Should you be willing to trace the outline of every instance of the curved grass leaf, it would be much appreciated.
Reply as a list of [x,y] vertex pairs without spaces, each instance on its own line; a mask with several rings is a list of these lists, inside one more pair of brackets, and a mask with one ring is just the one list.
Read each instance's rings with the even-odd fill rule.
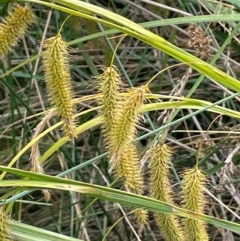
[[1,187],[22,187],[45,189],[53,189],[69,191],[76,192],[91,196],[97,198],[117,203],[131,207],[140,208],[144,208],[150,211],[158,213],[174,214],[183,217],[185,217],[203,221],[218,227],[224,228],[231,231],[236,233],[240,233],[240,224],[216,218],[206,215],[196,213],[180,208],[176,206],[147,197],[134,194],[110,188],[76,181],[41,174],[37,174],[32,172],[11,168],[0,166],[0,170],[17,175],[27,178],[32,180],[1,180]]
[[74,238],[60,234],[45,230],[41,228],[33,227],[33,226],[18,222],[10,220],[8,220],[8,223],[10,227],[11,233],[11,234],[15,240],[22,241],[57,241],[55,240],[62,241],[84,241],[80,239]]
[[[99,22],[103,24],[112,28],[117,29],[142,41],[149,45],[150,45],[159,50],[162,51],[196,70],[200,73],[216,81],[222,85],[235,91],[240,93],[240,85],[239,81],[222,71],[200,59],[194,56],[172,44],[161,37],[148,30],[126,18],[119,15],[103,8],[96,6],[92,4],[81,1],[71,0],[60,0],[54,1],[60,5],[54,4],[39,0],[25,0],[28,2],[36,3],[51,7],[65,12],[69,14]],[[107,19],[109,20],[102,20]]]

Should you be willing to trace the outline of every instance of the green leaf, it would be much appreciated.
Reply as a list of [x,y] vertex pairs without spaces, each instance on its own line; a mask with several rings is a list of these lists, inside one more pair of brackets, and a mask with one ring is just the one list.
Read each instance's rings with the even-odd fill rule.
[[33,173],[28,171],[19,170],[14,168],[10,168],[2,166],[0,166],[0,170],[17,175],[27,178],[29,178],[32,180],[5,180],[1,181],[1,187],[27,187],[31,189],[51,189],[62,190],[81,193],[87,195],[95,197],[101,199],[106,200],[128,206],[138,208],[144,208],[150,211],[158,213],[174,214],[183,217],[185,217],[203,221],[216,226],[227,229],[234,232],[239,233],[240,231],[240,224],[216,218],[206,215],[195,213],[164,202],[159,201],[151,198],[130,193],[110,188],[97,185],[89,184],[77,181],[70,180],[46,175]]
[[11,235],[13,236],[15,240],[22,241],[57,241],[55,240],[62,241],[82,241],[84,240],[74,238],[60,234],[45,230],[41,228],[34,227],[30,225],[25,224],[14,221],[8,220],[8,223],[11,231]]

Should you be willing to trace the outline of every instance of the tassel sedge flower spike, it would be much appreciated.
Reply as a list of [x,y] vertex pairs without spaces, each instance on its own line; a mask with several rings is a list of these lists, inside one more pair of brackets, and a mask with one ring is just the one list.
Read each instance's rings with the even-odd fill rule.
[[0,209],[0,240],[3,241],[12,241],[14,240],[10,232],[9,226],[7,222],[7,221],[9,218],[5,213],[2,207]]
[[[150,192],[151,196],[160,201],[166,202],[172,204],[173,204],[172,192],[171,185],[169,179],[169,172],[171,156],[172,153],[169,147],[165,144],[159,143],[151,149],[150,166]],[[181,241],[185,240],[181,226],[180,226],[178,218],[174,215],[165,214],[156,214],[155,219],[165,240],[168,241]]]
[[114,123],[118,102],[120,100],[119,93],[120,88],[124,85],[122,83],[116,67],[115,66],[111,66],[104,69],[104,72],[100,75],[96,77],[98,83],[98,87],[99,91],[102,95],[102,98],[98,101],[102,108],[101,110],[102,126],[102,131],[104,135],[105,141],[106,144],[109,145],[109,137],[111,133],[110,133],[114,124]]
[[[196,168],[196,169],[187,170],[184,174],[182,187],[183,187],[182,193],[183,199],[183,208],[187,209],[191,211],[199,213],[204,214],[205,199],[204,194],[204,187],[206,180],[205,176],[204,175],[200,170]],[[184,218],[184,229],[185,235],[187,240],[196,241],[207,241],[209,240],[205,224],[201,221],[196,220],[189,218]]]
[[[132,142],[127,148],[122,151],[119,157],[119,161],[115,168],[115,176],[123,180],[125,189],[129,192],[141,195],[143,194],[143,179],[140,166],[137,148]],[[145,224],[147,221],[147,214],[146,210],[141,209],[137,209],[135,212],[136,220],[137,218],[137,223],[141,225]]]
[[43,67],[45,74],[45,78],[50,101],[51,101],[52,107],[56,108],[56,112],[63,122],[63,130],[65,134],[69,139],[73,141],[77,136],[75,122],[74,113],[74,109],[72,101],[73,97],[73,93],[71,85],[71,78],[69,68],[68,59],[67,44],[62,39],[61,35],[59,33],[58,35],[46,40],[44,43],[43,62]]
[[140,87],[131,89],[129,92],[129,97],[124,100],[119,107],[118,111],[117,111],[115,119],[116,119],[116,123],[113,127],[111,131],[110,139],[109,144],[109,148],[111,159],[110,170],[113,170],[118,163],[121,153],[125,151],[129,144],[134,140],[136,132],[136,126],[139,122],[139,121],[142,116],[142,107],[146,98],[146,86],[142,86]]
[[31,10],[28,6],[23,7],[17,4],[14,4],[11,8],[9,12],[9,14],[0,24],[0,56],[3,56],[7,54],[12,48],[16,46],[19,40],[23,37],[27,30],[30,25],[34,22],[35,18],[35,17]]
[[[115,133],[115,131],[118,127],[118,123],[122,121],[119,117],[121,116],[124,117],[123,111],[125,106],[129,107],[130,99],[125,103],[124,99],[121,99],[119,92],[123,85],[121,81],[120,77],[115,66],[105,68],[103,74],[97,76],[99,92],[103,95],[99,102],[101,106],[102,129],[107,147],[110,153],[111,157],[113,153],[112,137]],[[124,185],[126,190],[133,193],[139,194],[143,194],[143,180],[142,176],[138,157],[137,148],[130,142],[134,139],[129,139],[131,140],[125,143],[127,144],[122,146],[121,152],[118,152],[119,158],[118,165],[114,166],[114,168],[111,164],[110,170],[114,169],[116,178],[123,179]],[[137,219],[137,222],[141,225],[146,223],[147,219],[147,213],[144,209],[139,209],[135,211],[135,215]],[[135,99],[137,99],[136,95],[139,93],[135,93]],[[136,119],[135,115],[132,117]],[[135,108],[135,105],[132,107]],[[122,115],[118,114],[121,113]]]
[[140,165],[136,146],[132,143],[120,154],[119,159],[119,163],[116,167],[115,169],[115,173],[116,177],[123,179],[125,188],[128,192],[131,192],[137,194],[142,194],[143,192],[143,179],[141,173]]

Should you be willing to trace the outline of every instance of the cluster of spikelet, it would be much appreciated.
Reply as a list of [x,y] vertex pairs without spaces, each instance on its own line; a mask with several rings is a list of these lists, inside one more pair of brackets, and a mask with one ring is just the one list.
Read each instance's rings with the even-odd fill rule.
[[30,25],[34,22],[35,18],[35,17],[30,8],[26,5],[25,7],[15,4],[10,8],[8,15],[0,24],[0,56],[3,56],[7,54],[12,48],[16,46],[20,39],[23,37],[27,30]]
[[[136,126],[140,119],[142,114],[142,108],[145,98],[145,88],[143,87],[131,89],[128,93],[129,95],[123,98],[121,92],[123,86],[118,72],[116,68],[113,66],[104,69],[103,73],[97,77],[99,90],[102,95],[99,101],[101,106],[102,129],[104,136],[106,145],[109,152],[110,162],[110,170],[113,171],[116,177],[122,179],[124,182],[125,189],[130,192],[138,194],[143,194],[143,178],[141,172],[137,147],[133,142],[136,134]],[[138,223],[142,224],[146,222],[147,218],[146,212],[140,209],[135,212]]]
[[[104,69],[102,74],[97,76],[98,88],[101,95],[99,99],[99,103],[101,107],[101,111],[100,115],[102,119],[102,130],[110,159],[110,170],[113,171],[116,177],[122,179],[126,190],[130,192],[142,195],[144,185],[139,162],[139,154],[134,140],[136,136],[136,126],[142,117],[142,109],[146,96],[146,86],[142,86],[137,88],[132,88],[123,94],[123,85],[116,67],[112,66]],[[150,178],[149,187],[151,196],[161,201],[174,204],[172,193],[171,185],[169,181],[169,172],[171,160],[171,151],[170,147],[163,143],[159,143],[151,149],[150,166]],[[185,225],[182,226],[180,220],[175,215],[163,214],[156,214],[155,218],[163,236],[166,241],[183,241],[187,240],[200,241],[207,241],[208,237],[204,225],[190,219],[183,220]],[[200,175],[201,171],[198,171],[199,175],[194,175],[195,183],[190,183],[194,192],[194,195],[188,192],[190,177],[195,170],[186,174],[183,185],[183,204],[186,209],[203,214],[204,198],[203,194],[204,180],[204,174]],[[135,212],[138,222],[142,224],[146,223],[147,217],[146,212],[141,209]],[[197,202],[201,206],[195,207],[191,207],[190,202],[194,203]]]
[[[14,48],[24,35],[31,24],[35,21],[35,17],[32,11],[28,6],[21,6],[17,4],[13,4],[10,8],[8,15],[0,24],[0,57],[4,56]],[[0,208],[0,240],[5,241],[14,241],[11,235],[11,231],[7,222],[8,217],[5,213],[3,208]]]
[[[150,164],[150,184],[149,184],[151,196],[158,200],[172,204],[174,204],[172,193],[171,184],[169,181],[169,173],[171,157],[171,148],[165,144],[159,143],[153,147],[151,151]],[[196,241],[209,241],[204,223],[190,218],[184,218],[182,227],[180,220],[173,215],[161,213],[155,215],[156,221],[165,240],[166,241],[183,241],[187,240]],[[181,195],[183,199],[182,204],[183,208],[202,214],[204,211],[205,200],[204,195],[204,187],[206,180],[202,172],[197,168],[185,171],[183,181]]]
[[77,137],[75,121],[74,112],[74,107],[72,101],[73,97],[73,93],[71,85],[71,77],[69,68],[68,57],[67,44],[63,40],[60,34],[58,35],[46,40],[44,43],[43,62],[43,66],[45,73],[45,80],[47,84],[47,88],[52,107],[56,109],[56,112],[63,122],[63,130],[65,134],[69,139],[73,141]]
[[[206,179],[202,171],[197,168],[188,170],[184,173],[183,184],[182,196],[183,198],[183,208],[184,208],[197,213],[204,213],[205,201],[204,193],[204,189],[206,181]],[[185,218],[184,221],[184,228],[186,239],[186,240],[199,241],[208,241],[209,239],[206,229],[205,225],[202,221],[196,220],[189,218]]]
[[[169,180],[169,173],[171,157],[172,154],[170,148],[165,144],[159,143],[153,147],[151,151],[150,164],[150,192],[151,196],[158,200],[172,204],[174,204],[172,194],[171,184]],[[166,241],[181,241],[185,240],[184,237],[183,232],[178,219],[174,215],[170,215],[162,213],[163,214],[156,214],[155,217],[157,223],[162,233],[162,234]]]
[[[98,102],[101,106],[102,129],[109,154],[110,160],[110,170],[113,171],[117,178],[122,179],[126,190],[133,193],[142,195],[144,185],[139,160],[139,156],[136,144],[134,142],[137,131],[136,127],[142,117],[142,109],[146,96],[146,86],[130,89],[123,95],[121,94],[123,87],[118,71],[113,65],[104,69],[103,73],[97,77],[99,91],[102,95]],[[60,34],[46,40],[44,44],[43,64],[49,97],[56,114],[60,117],[63,122],[63,129],[66,136],[72,140],[76,137],[76,130],[74,114],[74,109],[72,101],[73,94],[70,82],[71,78],[69,69],[67,45],[63,40]],[[160,143],[152,148],[150,160],[150,182],[149,186],[151,196],[158,200],[173,204],[172,190],[169,180],[169,172],[171,156],[171,149],[166,144]],[[28,6],[13,5],[9,12],[9,16],[4,19],[0,25],[0,56],[6,55],[18,42],[24,35],[30,24],[33,23],[35,18],[31,10]],[[155,216],[157,222],[166,241],[182,241],[186,240],[197,241],[209,241],[204,223],[189,218],[185,218],[182,226],[179,220],[173,215],[157,214]],[[203,193],[206,180],[202,172],[197,168],[185,171],[182,187],[183,187],[182,194],[183,199],[182,204],[184,208],[199,213],[204,213],[205,198]],[[0,234],[1,240],[12,240],[7,223],[7,217],[1,208],[0,213]],[[138,209],[135,213],[139,224],[144,224],[147,220],[147,215],[144,209]]]
[[9,218],[5,213],[3,207],[1,207],[0,210],[0,240],[3,241],[12,241],[14,240],[10,232],[9,226],[7,222]]
[[[45,41],[44,46],[45,49],[43,55],[43,66],[50,100],[53,108],[55,108],[58,116],[60,116],[63,123],[63,130],[66,136],[68,136],[71,141],[76,137],[76,131],[73,106],[72,102],[73,96],[70,80],[71,80],[69,71],[68,58],[67,45],[61,38],[60,34],[57,35]],[[7,54],[14,47],[15,47],[19,40],[23,37],[27,30],[29,25],[33,23],[36,18],[29,7],[30,6],[22,6],[15,4],[10,9],[8,16],[4,19],[0,25],[0,56]]]

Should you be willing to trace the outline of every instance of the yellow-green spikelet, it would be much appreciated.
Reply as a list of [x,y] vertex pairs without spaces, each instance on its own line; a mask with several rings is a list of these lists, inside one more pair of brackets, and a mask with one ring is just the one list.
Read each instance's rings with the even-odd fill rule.
[[[199,213],[204,214],[205,197],[204,196],[204,187],[206,180],[205,176],[204,175],[198,168],[194,169],[187,170],[184,174],[182,186],[183,188],[182,192],[183,200],[183,208]],[[187,240],[196,241],[207,241],[209,240],[205,224],[201,221],[196,220],[189,218],[185,218],[184,221],[184,229],[185,235]]]
[[116,108],[120,99],[119,93],[120,87],[121,89],[122,83],[119,74],[115,66],[111,66],[104,69],[104,72],[100,75],[96,77],[96,78],[98,82],[98,87],[99,91],[102,95],[102,96],[99,101],[99,105],[100,103],[102,110],[101,108],[102,127],[102,131],[104,135],[106,144],[108,145],[109,143],[109,138],[111,133],[110,133],[114,124],[116,115]]
[[140,87],[131,89],[129,92],[129,97],[124,100],[119,107],[116,116],[116,123],[113,127],[111,131],[110,139],[109,144],[109,149],[111,157],[112,164],[112,168],[117,165],[119,158],[121,154],[135,138],[136,130],[136,125],[139,121],[141,117],[143,104],[146,97],[145,94],[146,89],[145,85]]
[[[143,194],[143,187],[144,187],[142,174],[141,171],[139,160],[137,148],[132,142],[127,148],[122,151],[119,157],[119,161],[115,168],[115,176],[118,178],[123,179],[124,184],[125,188],[128,192],[130,192],[141,195]],[[137,219],[138,224],[142,225],[146,223],[147,221],[147,212],[142,209],[138,209],[135,211],[135,215]]]
[[[171,154],[172,154],[170,148],[165,144],[158,143],[151,151],[150,164],[150,192],[151,196],[158,200],[173,204],[172,192],[171,185],[169,179],[169,173]],[[168,241],[181,241],[185,240],[182,229],[179,223],[179,221],[175,215],[163,214],[156,214],[155,219],[165,240]]]
[[33,13],[29,7],[27,6],[23,7],[17,4],[14,4],[11,8],[9,12],[9,14],[0,24],[0,56],[2,56],[6,54],[14,47],[15,47],[19,40],[23,37],[27,30],[29,25],[33,23],[35,19],[35,17]]
[[45,79],[47,84],[47,88],[49,96],[52,106],[56,108],[56,112],[63,122],[63,130],[66,136],[72,141],[76,136],[76,130],[74,114],[74,107],[72,101],[73,97],[73,93],[71,85],[71,78],[69,68],[68,57],[67,44],[63,40],[60,34],[58,35],[46,40],[44,43],[43,62],[43,66],[45,73]]
[[143,192],[143,178],[142,178],[140,166],[139,159],[136,146],[132,143],[122,152],[121,153],[119,157],[119,162],[116,168],[115,174],[118,178],[122,178],[124,181],[124,185],[126,190],[130,192],[138,194],[142,194]]
[[13,241],[14,239],[12,237],[11,232],[10,234],[11,231],[7,222],[8,218],[3,209],[4,208],[0,208],[0,240],[3,241]]

